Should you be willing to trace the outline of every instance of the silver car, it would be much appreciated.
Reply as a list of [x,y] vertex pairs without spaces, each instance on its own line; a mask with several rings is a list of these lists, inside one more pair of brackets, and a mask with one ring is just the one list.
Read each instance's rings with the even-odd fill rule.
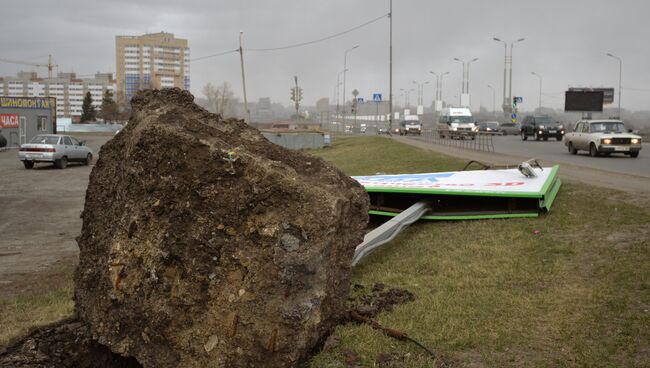
[[23,163],[26,169],[33,169],[35,162],[43,162],[54,163],[55,167],[62,169],[66,168],[69,162],[78,162],[87,165],[91,163],[93,158],[93,151],[82,141],[67,135],[61,135],[49,134],[47,135],[36,135],[30,142],[20,146],[18,157]]

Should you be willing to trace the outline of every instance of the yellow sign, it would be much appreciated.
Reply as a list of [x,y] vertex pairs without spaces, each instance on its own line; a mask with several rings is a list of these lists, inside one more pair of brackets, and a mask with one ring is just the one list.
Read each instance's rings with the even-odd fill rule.
[[512,118],[511,121],[512,123],[516,123],[517,121],[517,119],[516,118]]
[[0,97],[0,107],[7,108],[18,108],[41,109],[50,109],[50,99],[35,98],[13,97]]

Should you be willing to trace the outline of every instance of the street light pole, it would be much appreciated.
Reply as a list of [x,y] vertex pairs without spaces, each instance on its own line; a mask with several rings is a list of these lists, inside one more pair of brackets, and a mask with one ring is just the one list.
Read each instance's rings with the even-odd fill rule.
[[535,72],[531,72],[531,74],[537,76],[539,79],[539,107],[541,113],[542,103],[542,76],[538,74]]
[[423,100],[423,89],[424,85],[429,83],[429,81],[428,81],[421,83],[416,82],[418,81],[414,81],[412,82],[418,86],[418,105],[424,105]]
[[492,90],[493,104],[492,113],[495,114],[495,93],[496,95],[495,88],[493,86],[489,85],[486,86]]
[[340,112],[340,86],[343,84],[340,82],[340,78],[343,73],[343,71],[342,71],[338,73],[337,78],[336,97],[336,109],[337,119]]
[[466,93],[469,94],[470,94],[470,85],[469,81],[470,71],[470,64],[478,60],[478,58],[474,58],[467,63],[467,68],[466,75],[467,73],[466,81],[466,85],[467,85],[466,89]]
[[359,45],[358,45],[346,50],[344,53],[344,59],[343,80],[343,118],[345,121],[346,107],[346,81],[347,61],[347,53],[359,47]]
[[436,88],[435,99],[434,99],[436,102],[439,98],[440,79],[440,75],[439,77],[435,72],[431,71],[430,70],[430,74],[434,75],[436,78]]
[[503,105],[504,113],[507,105],[508,107],[507,94],[506,96],[507,68],[508,63],[507,48],[507,42],[503,41],[498,38],[494,37],[493,40],[504,43],[504,64],[503,85]]
[[621,119],[621,100],[622,80],[622,60],[621,58],[610,53],[607,53],[607,56],[609,56],[619,61],[619,79],[618,100],[618,118]]
[[[524,41],[524,38],[521,38],[516,41],[510,43],[510,57],[508,57],[508,46],[507,42],[500,39],[494,36],[493,40],[504,44],[504,67],[503,90],[503,109],[505,113],[510,105],[511,107],[512,99],[512,50],[514,43]],[[509,94],[506,94],[508,63],[510,66],[510,73]]]
[[510,43],[510,66],[509,87],[509,101],[512,101],[512,96],[513,98],[512,91],[512,82],[513,62],[513,46],[514,44],[519,42],[524,41],[524,37]]
[[465,68],[466,62],[463,60],[458,58],[454,58],[454,60],[462,63],[462,82],[461,95],[465,93]]
[[393,64],[392,60],[393,52],[392,42],[393,38],[393,31],[392,33],[393,25],[393,4],[392,0],[390,0],[389,15],[389,77],[389,131],[392,131],[393,125],[393,74]]
[[443,100],[443,80],[444,76],[450,74],[450,72],[446,72],[440,75],[440,97],[439,97],[442,102]]

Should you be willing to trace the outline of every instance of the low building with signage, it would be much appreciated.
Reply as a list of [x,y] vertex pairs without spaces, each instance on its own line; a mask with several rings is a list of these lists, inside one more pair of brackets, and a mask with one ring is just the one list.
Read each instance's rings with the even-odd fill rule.
[[10,97],[0,96],[0,133],[7,141],[7,147],[16,147],[29,141],[35,136],[39,134],[51,134],[56,133],[56,99],[52,97]]

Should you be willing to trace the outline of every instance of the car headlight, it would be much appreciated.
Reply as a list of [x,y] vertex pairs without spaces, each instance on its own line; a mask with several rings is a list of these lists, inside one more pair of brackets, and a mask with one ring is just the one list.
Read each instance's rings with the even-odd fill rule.
[[608,145],[612,143],[612,140],[608,138],[603,139],[601,140],[602,144],[604,144]]
[[632,138],[631,140],[631,144],[639,144],[641,143],[641,139],[636,138]]
[[544,131],[540,130],[539,129],[538,134],[543,134],[543,132]]
[[563,130],[561,130],[561,134],[564,135],[565,133],[565,131]]
[[474,131],[478,131],[479,128],[477,127],[472,127],[471,130]]

